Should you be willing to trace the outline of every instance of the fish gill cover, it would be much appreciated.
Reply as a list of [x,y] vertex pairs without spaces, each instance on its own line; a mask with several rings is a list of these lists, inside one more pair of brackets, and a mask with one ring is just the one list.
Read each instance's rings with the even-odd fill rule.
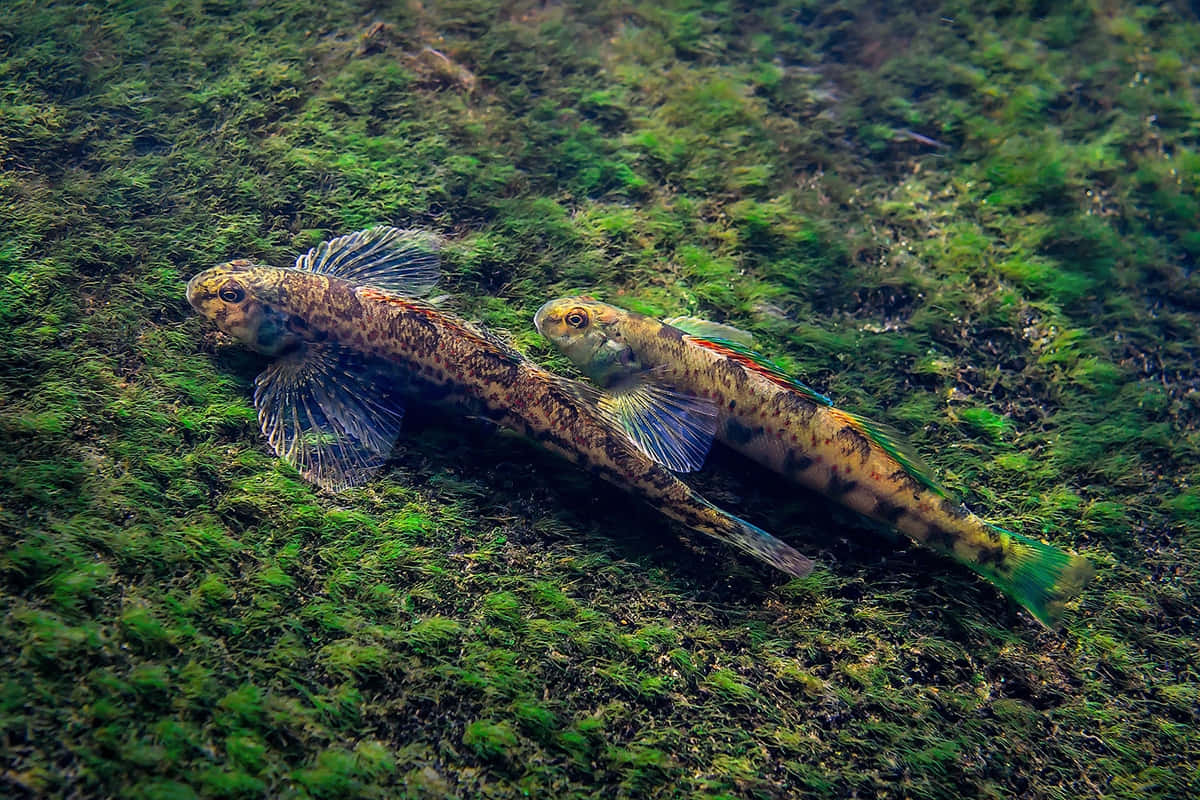
[[[684,3],[45,3],[0,3],[0,795],[19,797],[659,796],[1182,797],[1198,795],[1197,565],[1200,555],[1198,184],[1200,24],[1186,3],[925,4],[897,13],[863,2],[740,5]],[[659,518],[526,446],[456,422],[410,414],[390,469],[361,489],[329,498],[270,455],[258,436],[251,385],[263,362],[217,336],[187,309],[182,284],[193,272],[239,256],[281,265],[321,241],[383,222],[445,233],[446,291],[457,307],[554,369],[567,369],[529,325],[542,300],[583,290],[656,316],[695,315],[747,329],[784,367],[869,417],[901,428],[947,486],[998,523],[1085,553],[1100,573],[1060,634],[1044,632],[983,583],[832,517],[828,508],[720,453],[696,478],[703,493],[804,549],[828,567],[792,582],[713,546],[688,549]]]

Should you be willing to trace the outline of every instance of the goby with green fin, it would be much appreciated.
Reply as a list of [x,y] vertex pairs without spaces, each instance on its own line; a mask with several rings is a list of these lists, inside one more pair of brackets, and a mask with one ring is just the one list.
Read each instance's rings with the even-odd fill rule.
[[1085,558],[982,521],[938,484],[901,437],[888,427],[835,407],[833,402],[755,352],[751,335],[728,326],[683,316],[664,322],[584,297],[568,297],[545,303],[535,316],[535,327],[597,383],[608,407],[642,406],[664,387],[691,397],[695,403],[709,403],[720,420],[716,435],[727,445],[771,469],[824,494],[868,518],[895,527],[915,541],[953,557],[996,585],[1047,627],[1059,624],[1068,601],[1077,596],[1094,571]]
[[697,468],[703,460],[715,426],[715,415],[696,412],[703,406],[682,398],[667,417],[650,415],[637,443],[596,404],[589,388],[547,372],[497,338],[415,297],[428,293],[439,277],[438,238],[424,231],[378,227],[330,240],[299,257],[292,268],[276,268],[238,259],[200,273],[189,282],[186,294],[191,305],[226,333],[262,353],[278,358],[256,379],[255,404],[263,432],[275,452],[315,483],[334,491],[363,482],[383,465],[399,433],[403,410],[395,370],[450,399],[464,401],[495,422],[523,434],[608,481],[630,491],[692,529],[726,542],[794,576],[807,575],[813,563],[782,541],[712,505],[643,450],[679,469]]

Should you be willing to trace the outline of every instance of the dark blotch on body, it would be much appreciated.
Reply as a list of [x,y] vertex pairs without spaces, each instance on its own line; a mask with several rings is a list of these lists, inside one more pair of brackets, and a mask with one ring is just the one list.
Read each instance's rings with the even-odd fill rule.
[[812,458],[806,455],[798,453],[791,449],[789,449],[786,454],[784,466],[784,471],[791,475],[798,475],[808,469],[814,463]]
[[952,550],[957,538],[953,533],[937,525],[929,525],[928,532],[927,544],[949,551]]
[[902,506],[890,502],[881,498],[876,501],[876,506],[873,513],[878,518],[895,525],[902,516],[906,513],[906,509]]
[[676,342],[682,342],[684,333],[678,329],[664,324],[659,327],[657,334],[659,337]]
[[843,446],[843,454],[848,456],[856,451],[864,465],[870,457],[871,449],[870,440],[860,432],[852,427],[846,426],[839,430],[836,436]]
[[783,391],[777,397],[778,408],[781,412],[794,415],[807,422],[816,412],[818,406],[807,398],[793,391]]
[[749,380],[747,369],[741,364],[724,356],[710,366],[712,378],[718,386],[733,387],[736,394],[743,393]]
[[965,506],[948,498],[944,498],[940,505],[943,512],[955,519],[964,519],[971,514]]
[[761,426],[752,429],[735,419],[731,418],[725,422],[725,434],[731,445],[744,446],[762,434],[763,430]]
[[999,546],[987,546],[980,549],[976,558],[976,562],[980,565],[995,568],[999,568],[1006,560],[1004,549]]
[[857,481],[843,479],[836,474],[832,474],[826,489],[826,493],[832,498],[839,498],[853,490],[857,485]]
[[901,469],[891,473],[888,477],[890,481],[898,484],[903,488],[912,492],[915,498],[919,497],[924,488],[916,479],[905,470]]

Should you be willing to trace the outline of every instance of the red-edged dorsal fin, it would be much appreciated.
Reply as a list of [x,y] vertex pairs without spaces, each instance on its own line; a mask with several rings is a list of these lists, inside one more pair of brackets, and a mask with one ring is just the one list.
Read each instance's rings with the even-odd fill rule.
[[697,345],[717,352],[741,364],[748,369],[785,388],[797,391],[819,405],[833,406],[832,400],[789,374],[780,366],[765,356],[740,343],[728,340],[705,338],[689,335],[686,339]]
[[898,431],[882,423],[833,407],[833,401],[787,373],[777,364],[761,354],[739,343],[720,339],[708,339],[691,335],[684,337],[690,342],[723,355],[784,388],[798,392],[813,402],[827,407],[845,424],[860,432],[876,447],[882,450],[923,487],[942,497],[951,497],[950,493],[933,479],[931,471]]
[[434,319],[441,327],[451,330],[456,334],[516,360],[525,360],[523,356],[510,344],[492,332],[475,326],[423,301],[413,299],[371,287],[363,286],[354,290],[360,298],[373,302],[385,304]]

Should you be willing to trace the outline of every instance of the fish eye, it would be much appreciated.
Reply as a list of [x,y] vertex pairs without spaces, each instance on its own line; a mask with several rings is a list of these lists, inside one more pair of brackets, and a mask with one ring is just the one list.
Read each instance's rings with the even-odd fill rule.
[[224,286],[218,292],[218,297],[223,301],[233,304],[239,303],[245,299],[245,292],[240,286],[231,283]]
[[589,321],[587,312],[581,308],[573,308],[563,318],[565,323],[571,327],[578,329],[586,327]]

